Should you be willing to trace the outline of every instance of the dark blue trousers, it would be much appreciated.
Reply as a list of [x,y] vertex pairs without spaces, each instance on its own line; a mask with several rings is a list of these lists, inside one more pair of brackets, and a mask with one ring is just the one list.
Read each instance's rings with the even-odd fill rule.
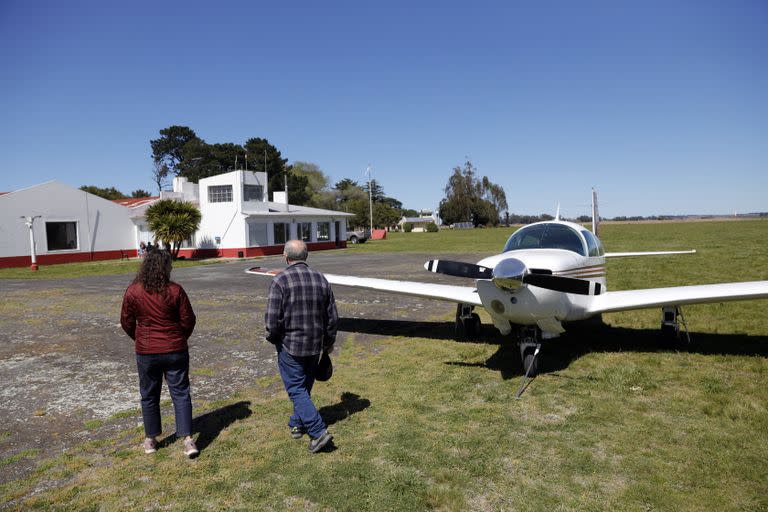
[[293,412],[288,423],[289,427],[302,426],[306,429],[310,437],[319,438],[327,428],[311,399],[311,392],[315,379],[314,377],[320,355],[315,355],[302,357],[290,355],[281,345],[277,345],[279,370],[286,390],[293,404]]
[[176,432],[177,437],[184,437],[192,434],[192,409],[189,378],[189,354],[187,350],[177,352],[158,354],[136,354],[142,410],[145,433],[147,437],[154,437],[160,435],[162,428],[160,410],[160,400],[163,377],[165,377],[175,410]]

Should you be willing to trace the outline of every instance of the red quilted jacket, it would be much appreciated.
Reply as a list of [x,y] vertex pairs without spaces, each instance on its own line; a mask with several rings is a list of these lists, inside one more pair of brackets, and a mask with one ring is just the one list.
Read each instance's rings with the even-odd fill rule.
[[135,351],[139,354],[158,354],[178,351],[187,349],[187,340],[194,330],[196,318],[187,295],[181,285],[171,282],[163,293],[147,293],[139,283],[132,283],[125,292],[121,313],[121,325],[124,330],[135,342]]

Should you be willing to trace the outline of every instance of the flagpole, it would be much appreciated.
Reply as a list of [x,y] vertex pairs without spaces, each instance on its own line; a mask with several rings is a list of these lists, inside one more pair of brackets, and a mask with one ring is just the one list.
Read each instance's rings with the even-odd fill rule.
[[372,204],[372,199],[371,172],[371,168],[370,163],[366,169],[366,173],[368,177],[369,197],[369,201],[370,223],[370,232],[369,236],[372,236],[373,228]]

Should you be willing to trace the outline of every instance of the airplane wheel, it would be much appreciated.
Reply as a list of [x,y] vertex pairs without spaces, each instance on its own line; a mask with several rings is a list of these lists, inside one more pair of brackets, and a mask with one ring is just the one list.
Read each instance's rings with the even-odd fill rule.
[[476,337],[479,335],[481,327],[481,322],[478,314],[472,313],[471,318],[466,320],[466,329],[468,337]]
[[661,329],[659,336],[659,345],[661,349],[676,350],[680,350],[685,349],[686,345],[677,329],[672,326],[668,326],[664,325]]
[[520,349],[521,353],[521,358],[523,365],[523,369],[524,375],[527,371],[529,377],[533,377],[537,375],[538,369],[539,357],[534,358],[534,354],[536,349],[535,345],[521,345]]
[[467,339],[476,338],[480,333],[482,324],[478,314],[472,313],[471,318],[457,319],[456,324],[456,336],[462,339]]

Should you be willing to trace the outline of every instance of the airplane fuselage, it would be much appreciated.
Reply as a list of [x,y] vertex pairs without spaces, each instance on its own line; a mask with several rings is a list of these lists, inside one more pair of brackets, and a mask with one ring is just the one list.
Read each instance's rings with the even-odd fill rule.
[[590,317],[587,311],[588,302],[593,298],[595,289],[598,293],[604,293],[607,289],[606,285],[605,256],[583,256],[569,250],[559,249],[521,249],[507,252],[486,258],[477,263],[482,267],[495,268],[501,261],[511,258],[517,259],[525,265],[529,272],[551,272],[552,275],[586,280],[596,284],[590,285],[593,292],[590,296],[559,292],[534,286],[522,286],[515,290],[501,289],[490,280],[477,280],[477,290],[484,307],[490,314],[496,327],[505,335],[511,331],[511,324],[524,325],[538,325],[544,333],[553,336],[563,332],[560,322],[580,320]]

